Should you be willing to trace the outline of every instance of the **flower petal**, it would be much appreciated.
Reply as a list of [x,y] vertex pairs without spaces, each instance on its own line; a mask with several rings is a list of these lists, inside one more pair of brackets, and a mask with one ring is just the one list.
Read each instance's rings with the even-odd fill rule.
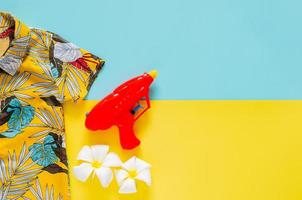
[[116,180],[119,186],[120,185],[121,185],[125,179],[129,177],[129,173],[125,170],[123,169],[119,169],[121,170],[115,170],[115,174]]
[[111,169],[107,167],[100,167],[102,168],[95,169],[95,173],[97,176],[101,184],[104,188],[108,187],[111,182],[113,178],[113,174]]
[[92,156],[94,161],[102,162],[106,156],[109,150],[109,146],[107,145],[93,145],[92,147],[91,145]]
[[145,169],[150,168],[151,166],[150,164],[140,159],[135,156],[132,157],[122,165],[123,167],[124,168],[128,170],[128,171],[135,170],[139,173],[140,172]]
[[129,171],[134,170],[136,170],[136,157],[134,156],[132,157],[124,163],[122,165],[123,168]]
[[79,160],[86,161],[92,163],[93,161],[92,152],[90,147],[86,145],[80,150],[80,151],[77,158]]
[[127,194],[131,193],[135,193],[137,191],[136,188],[136,184],[134,180],[130,178],[127,178],[121,185],[119,189],[119,193]]
[[146,169],[148,169],[152,166],[150,164],[138,158],[136,158],[136,164],[135,162],[136,168],[136,169],[138,172],[138,173]]
[[117,154],[110,152],[105,158],[103,162],[103,166],[110,167],[118,167],[122,165],[122,163],[120,159]]
[[146,169],[142,171],[135,177],[135,178],[144,182],[149,186],[151,185],[151,176],[150,169]]
[[88,163],[83,163],[78,166],[76,166],[73,168],[73,172],[76,178],[81,181],[84,182],[87,180],[91,173],[92,173],[93,169],[92,165]]

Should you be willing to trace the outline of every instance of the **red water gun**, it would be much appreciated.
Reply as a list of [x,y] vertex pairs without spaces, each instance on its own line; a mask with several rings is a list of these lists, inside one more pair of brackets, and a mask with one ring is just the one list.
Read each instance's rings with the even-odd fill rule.
[[[132,149],[136,147],[140,144],[140,140],[136,137],[133,128],[134,122],[145,112],[150,108],[149,90],[150,86],[154,80],[158,73],[154,70],[149,73],[145,73],[141,75],[131,79],[127,81],[121,85],[97,104],[87,115],[85,124],[88,129],[93,131],[98,130],[105,130],[115,125],[119,128],[120,138],[120,143],[123,149]],[[146,108],[144,110],[143,102],[147,103],[146,104]]]

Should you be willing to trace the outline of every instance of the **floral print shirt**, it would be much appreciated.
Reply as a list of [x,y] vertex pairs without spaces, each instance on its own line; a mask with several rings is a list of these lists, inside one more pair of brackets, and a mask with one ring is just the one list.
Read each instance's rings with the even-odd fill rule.
[[66,154],[63,103],[70,100],[75,101],[84,98],[104,63],[102,59],[71,43],[51,32],[34,28],[30,28],[8,13],[0,12],[0,39],[6,37],[10,40],[8,49],[0,59],[0,199],[47,199],[52,200],[69,199],[68,188],[68,160]]

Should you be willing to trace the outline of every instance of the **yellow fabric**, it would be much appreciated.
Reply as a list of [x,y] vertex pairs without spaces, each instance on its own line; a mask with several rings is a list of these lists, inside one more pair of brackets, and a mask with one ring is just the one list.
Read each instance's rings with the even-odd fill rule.
[[[134,155],[152,164],[152,186],[149,188],[143,184],[139,185],[137,194],[129,195],[119,195],[117,183],[112,183],[108,189],[103,189],[96,178],[85,183],[78,181],[71,173],[71,192],[73,200],[96,200],[100,199],[109,200],[219,200],[292,200],[301,199],[302,166],[302,128],[301,124],[302,110],[302,101],[152,101],[150,110],[139,119],[135,125],[135,130],[142,141],[141,147],[132,151],[125,151],[121,150],[118,139],[118,131],[115,127],[107,131],[90,132],[84,128],[85,114],[98,102],[89,100],[76,105],[70,104],[65,106],[68,154],[70,161],[70,168],[78,164],[76,157],[83,145],[102,144],[109,144],[111,151],[118,153],[124,161]],[[73,114],[76,107],[77,114]]]
[[65,128],[63,110],[63,103],[71,99],[75,101],[84,98],[103,64],[103,60],[68,42],[53,33],[44,30],[29,28],[15,17],[13,23],[5,23],[5,20],[12,20],[11,14],[0,13],[1,24],[11,24],[15,30],[11,45],[5,55],[0,58],[0,179],[0,199],[46,199],[47,195],[53,199],[69,199],[68,172],[65,139]]

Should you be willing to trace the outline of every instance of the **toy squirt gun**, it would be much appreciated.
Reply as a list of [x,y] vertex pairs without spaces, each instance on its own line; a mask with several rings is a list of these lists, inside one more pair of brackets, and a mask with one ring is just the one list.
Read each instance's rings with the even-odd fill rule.
[[[119,129],[120,139],[120,143],[123,149],[132,149],[136,147],[140,144],[140,140],[136,136],[133,129],[134,122],[146,112],[150,107],[149,90],[152,83],[157,75],[157,73],[154,69],[153,71],[141,75],[131,79],[127,81],[121,85],[97,104],[87,115],[85,124],[88,129],[93,131],[100,130],[106,130],[115,124]],[[142,102],[146,102],[147,106],[142,104]],[[144,105],[146,108],[144,109]]]

